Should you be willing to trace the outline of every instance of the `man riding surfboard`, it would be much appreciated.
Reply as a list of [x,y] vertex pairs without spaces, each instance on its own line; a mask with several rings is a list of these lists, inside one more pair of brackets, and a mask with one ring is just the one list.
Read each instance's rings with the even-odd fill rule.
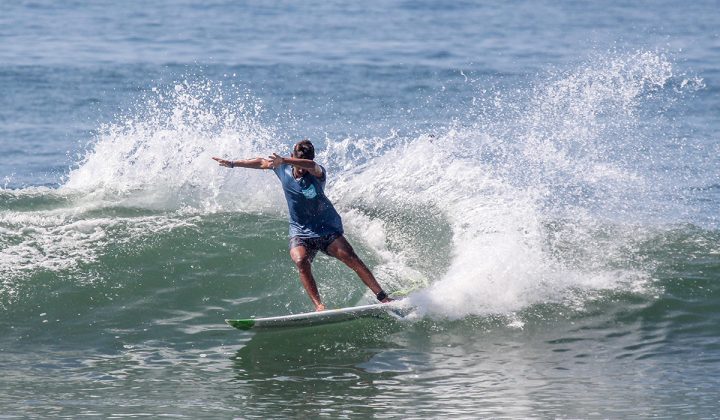
[[275,153],[267,158],[259,158],[236,160],[229,160],[213,157],[221,166],[232,168],[271,169],[280,179],[288,206],[290,227],[289,253],[299,272],[300,280],[318,312],[325,309],[320,297],[311,269],[311,263],[319,250],[338,259],[352,269],[375,295],[379,301],[384,303],[392,301],[383,290],[370,270],[358,256],[344,236],[341,218],[324,192],[327,175],[324,167],[314,162],[314,145],[308,140],[303,140],[294,145],[291,157],[282,157]]

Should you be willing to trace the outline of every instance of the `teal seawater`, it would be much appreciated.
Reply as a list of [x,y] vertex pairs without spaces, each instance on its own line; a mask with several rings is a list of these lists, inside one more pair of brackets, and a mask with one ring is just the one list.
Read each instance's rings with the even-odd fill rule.
[[[219,418],[357,418],[602,417],[715,418],[718,412],[720,352],[720,196],[719,7],[711,0],[679,6],[671,2],[608,2],[596,5],[571,2],[506,2],[501,4],[413,2],[241,4],[232,2],[56,3],[39,1],[0,5],[0,335],[0,418],[158,417]],[[260,333],[233,330],[223,319],[296,313],[312,309],[287,253],[285,201],[273,173],[218,168],[210,156],[243,157],[286,152],[302,136],[317,142],[320,161],[329,169],[328,193],[343,217],[348,237],[388,290],[406,294],[417,310],[405,321],[366,319],[335,325]],[[314,266],[322,297],[331,308],[372,302],[372,296],[343,264],[320,255]]]

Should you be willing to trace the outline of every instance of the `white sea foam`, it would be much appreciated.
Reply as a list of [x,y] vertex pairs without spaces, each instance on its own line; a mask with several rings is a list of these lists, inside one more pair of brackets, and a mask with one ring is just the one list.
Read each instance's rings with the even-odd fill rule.
[[[419,209],[438,209],[451,232],[450,261],[440,278],[428,280],[429,286],[410,297],[421,313],[459,319],[470,314],[511,314],[533,304],[550,302],[574,305],[590,291],[622,287],[637,290],[648,282],[648,273],[626,262],[626,254],[633,235],[618,234],[610,240],[601,239],[607,224],[617,223],[624,215],[619,213],[616,220],[606,218],[614,209],[632,207],[629,197],[643,193],[648,181],[626,161],[613,159],[613,155],[640,133],[635,115],[645,96],[662,89],[672,75],[671,63],[661,54],[642,52],[603,59],[543,81],[517,97],[495,98],[489,111],[472,125],[418,137],[379,155],[366,140],[358,140],[354,150],[369,151],[371,157],[360,169],[352,169],[353,154],[329,156],[340,161],[339,167],[348,168],[333,185],[340,204],[382,214],[386,208]],[[347,141],[329,148],[334,153],[348,150]],[[426,258],[432,259],[434,250],[429,247]]]
[[259,103],[226,105],[221,86],[208,82],[191,84],[184,82],[176,85],[172,91],[149,98],[131,116],[101,127],[100,134],[85,158],[69,175],[61,190],[89,193],[94,201],[105,197],[123,206],[167,210],[174,210],[186,207],[204,211],[268,209],[275,208],[281,197],[267,186],[268,173],[246,171],[240,174],[218,166],[210,157],[234,158],[264,156],[282,148],[274,133],[258,122]]
[[186,217],[179,217],[171,215],[137,216],[130,218],[120,218],[87,214],[88,209],[80,205],[47,210],[19,211],[8,211],[0,213],[0,232],[3,236],[0,240],[0,271],[3,275],[0,281],[0,307],[14,300],[25,278],[42,273],[54,273],[72,277],[75,284],[91,283],[95,280],[86,273],[82,273],[83,268],[91,265],[106,253],[109,246],[120,246],[132,244],[155,235],[189,225],[192,221]]

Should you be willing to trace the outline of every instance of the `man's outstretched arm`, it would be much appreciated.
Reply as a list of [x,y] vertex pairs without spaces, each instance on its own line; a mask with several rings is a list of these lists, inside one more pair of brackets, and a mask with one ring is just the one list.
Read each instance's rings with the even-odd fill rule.
[[238,167],[256,169],[271,169],[272,167],[271,162],[265,159],[259,157],[251,159],[231,160],[227,160],[220,158],[216,157],[212,157],[212,159],[218,162],[222,166],[233,168]]

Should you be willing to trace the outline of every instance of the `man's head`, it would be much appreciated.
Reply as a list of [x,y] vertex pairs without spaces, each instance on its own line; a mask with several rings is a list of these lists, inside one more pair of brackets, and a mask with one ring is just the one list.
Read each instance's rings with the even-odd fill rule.
[[296,158],[303,159],[314,160],[315,155],[314,146],[309,140],[305,139],[295,144],[293,151],[292,156]]

